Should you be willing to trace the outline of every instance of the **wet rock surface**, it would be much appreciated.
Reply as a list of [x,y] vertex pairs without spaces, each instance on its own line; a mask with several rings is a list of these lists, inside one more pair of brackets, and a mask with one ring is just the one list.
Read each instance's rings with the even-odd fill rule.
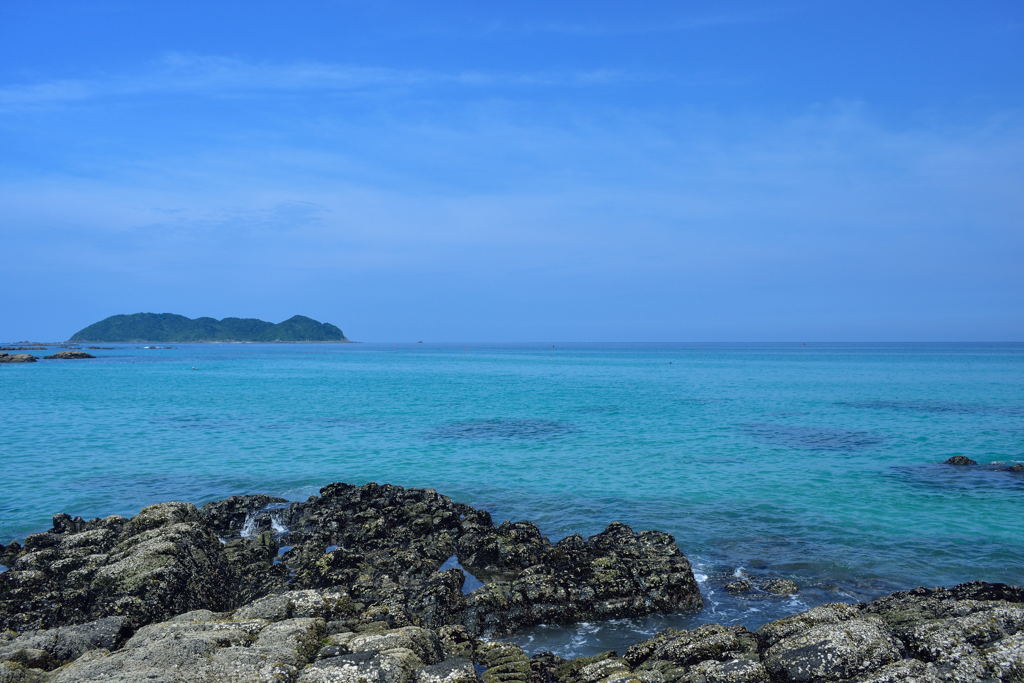
[[9,353],[0,353],[0,363],[14,363],[35,362],[38,360],[36,356],[24,353],[17,353],[13,354]]
[[943,464],[958,466],[969,466],[978,465],[977,461],[965,456],[957,455],[959,456],[953,456],[947,459]]
[[[900,592],[863,605],[829,604],[750,630],[710,623],[691,630],[667,629],[623,652],[566,660],[549,653],[529,654],[496,638],[524,626],[693,610],[702,602],[688,562],[671,536],[655,531],[636,532],[617,522],[591,538],[572,536],[553,544],[528,522],[493,524],[488,513],[455,502],[433,491],[390,486],[331,484],[310,500],[297,504],[265,496],[236,496],[198,508],[187,503],[165,503],[146,508],[133,518],[111,517],[87,521],[57,514],[52,529],[0,549],[0,562],[11,569],[0,574],[0,681],[373,681],[379,683],[490,683],[597,682],[956,681],[1024,680],[1024,588],[984,583]],[[465,593],[467,571],[484,583]]]
[[67,350],[43,357],[46,359],[91,359],[96,357],[83,351]]

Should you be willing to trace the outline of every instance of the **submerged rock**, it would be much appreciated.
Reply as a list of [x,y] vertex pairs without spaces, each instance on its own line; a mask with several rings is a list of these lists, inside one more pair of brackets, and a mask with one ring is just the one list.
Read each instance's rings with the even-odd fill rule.
[[[637,532],[618,522],[592,537],[571,536],[553,544],[528,522],[493,524],[489,515],[430,491],[389,486],[333,484],[301,504],[260,496],[233,497],[198,508],[182,502],[150,506],[132,518],[84,519],[57,514],[50,530],[0,549],[0,559],[11,568],[0,574],[0,681],[66,682],[193,681],[373,681],[377,683],[564,683],[672,683],[830,681],[1024,681],[1024,588],[979,582],[947,588],[905,590],[866,604],[833,603],[765,624],[754,633],[737,625],[706,624],[690,630],[667,629],[625,650],[566,661],[547,652],[530,656],[515,645],[488,638],[534,623],[579,621],[695,608],[701,602],[690,566],[669,535],[654,531]],[[483,585],[464,593],[466,573],[482,578]],[[789,580],[777,579],[779,593],[797,588]]]
[[761,590],[771,594],[783,596],[795,594],[800,591],[797,583],[789,579],[773,578],[765,581],[760,584]]
[[753,590],[753,586],[751,582],[744,578],[738,578],[725,584],[724,583],[724,588],[730,593],[735,595],[747,593]]
[[958,466],[969,466],[978,465],[977,461],[965,456],[957,455],[959,456],[952,456],[942,463],[944,464]]

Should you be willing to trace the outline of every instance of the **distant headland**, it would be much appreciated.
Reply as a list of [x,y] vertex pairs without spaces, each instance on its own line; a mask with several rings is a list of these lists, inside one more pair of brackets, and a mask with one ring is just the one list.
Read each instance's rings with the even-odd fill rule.
[[329,323],[322,323],[306,316],[296,315],[280,323],[273,323],[253,318],[227,317],[221,320],[210,317],[189,318],[185,316],[171,313],[136,313],[114,315],[86,327],[74,334],[69,341],[76,342],[338,342],[348,342],[341,329]]

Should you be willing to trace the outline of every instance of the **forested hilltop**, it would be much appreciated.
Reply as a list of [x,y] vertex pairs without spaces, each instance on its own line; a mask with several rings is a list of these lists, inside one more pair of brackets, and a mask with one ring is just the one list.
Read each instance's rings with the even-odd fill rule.
[[69,341],[82,342],[199,342],[212,341],[279,342],[348,341],[341,330],[332,324],[319,322],[306,316],[296,315],[280,323],[272,323],[258,319],[229,317],[219,320],[209,317],[190,318],[172,313],[138,313],[115,315],[88,326],[73,335]]

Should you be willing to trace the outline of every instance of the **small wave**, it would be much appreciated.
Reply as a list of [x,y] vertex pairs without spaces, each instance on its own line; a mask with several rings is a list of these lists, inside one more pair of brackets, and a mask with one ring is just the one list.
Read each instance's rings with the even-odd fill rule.
[[844,407],[912,413],[976,415],[982,414],[1012,416],[1024,416],[1024,406],[1004,406],[980,403],[972,403],[926,400],[871,400],[869,401],[837,401],[835,405]]
[[427,437],[434,440],[481,440],[502,439],[533,440],[549,438],[575,432],[576,428],[570,424],[559,421],[539,419],[488,419],[452,422],[441,425],[427,433]]
[[1014,490],[1024,487],[1024,478],[995,465],[982,465],[966,467],[955,467],[943,464],[927,463],[926,464],[893,466],[890,473],[913,485],[929,488],[987,491],[985,490],[1004,489]]
[[249,538],[255,536],[258,532],[261,520],[268,520],[271,528],[279,535],[283,535],[289,532],[289,528],[281,521],[280,515],[273,512],[289,507],[289,503],[269,503],[260,509],[247,514],[240,531],[240,537],[245,538]]

